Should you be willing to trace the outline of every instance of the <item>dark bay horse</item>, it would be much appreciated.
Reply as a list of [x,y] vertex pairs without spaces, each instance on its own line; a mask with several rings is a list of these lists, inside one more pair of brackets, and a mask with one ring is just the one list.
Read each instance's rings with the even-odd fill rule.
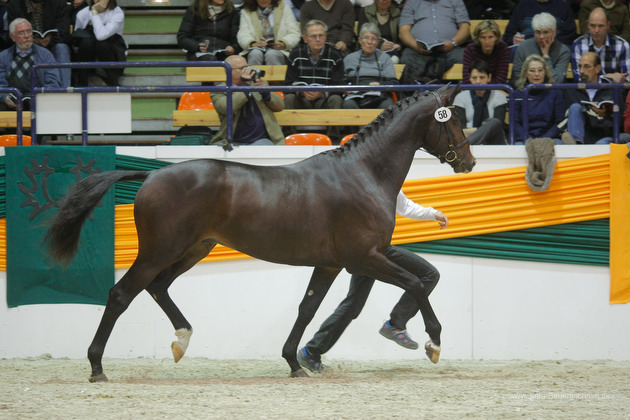
[[144,181],[136,196],[134,212],[139,242],[138,256],[125,275],[110,290],[104,314],[88,352],[92,370],[90,381],[107,381],[102,366],[102,356],[109,337],[118,318],[141,291],[146,290],[169,317],[179,339],[171,345],[176,362],[184,355],[193,328],[171,299],[167,290],[174,280],[203,258],[219,243],[259,259],[284,264],[315,267],[306,292],[299,306],[298,316],[282,351],[293,376],[308,376],[300,367],[296,355],[299,341],[332,283],[341,270],[366,275],[400,287],[416,296],[430,339],[424,347],[433,363],[439,359],[441,326],[430,305],[427,292],[418,278],[386,258],[383,252],[390,244],[395,222],[395,203],[417,149],[422,148],[452,166],[455,172],[469,172],[475,163],[456,115],[445,121],[450,111],[442,105],[451,105],[458,88],[446,86],[436,91],[413,96],[392,105],[344,146],[318,154],[297,163],[281,166],[257,166],[211,159],[185,161],[153,171],[109,171],[89,176],[74,186],[63,200],[46,236],[51,255],[57,260],[68,263],[76,252],[83,223],[108,189],[118,181],[135,180]]

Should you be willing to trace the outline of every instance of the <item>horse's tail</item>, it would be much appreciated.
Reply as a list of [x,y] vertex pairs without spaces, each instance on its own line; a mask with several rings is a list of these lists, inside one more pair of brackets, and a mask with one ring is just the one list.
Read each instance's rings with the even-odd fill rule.
[[44,237],[44,241],[48,246],[49,256],[67,266],[77,252],[81,229],[88,216],[112,185],[120,181],[144,181],[151,171],[107,171],[90,176],[73,185],[65,197],[59,202],[59,211],[53,219]]

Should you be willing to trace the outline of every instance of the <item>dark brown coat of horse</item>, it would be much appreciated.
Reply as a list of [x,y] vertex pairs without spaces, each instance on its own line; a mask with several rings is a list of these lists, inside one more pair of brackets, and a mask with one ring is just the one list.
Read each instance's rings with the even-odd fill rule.
[[294,164],[282,166],[257,166],[211,159],[186,161],[153,171],[111,171],[93,175],[74,185],[63,201],[46,235],[51,255],[57,260],[68,262],[76,252],[83,223],[108,189],[118,181],[145,180],[136,195],[134,212],[139,241],[138,257],[122,279],[111,288],[103,317],[87,353],[92,369],[90,381],[107,381],[101,364],[106,343],[118,318],[141,291],[147,290],[171,320],[179,339],[171,345],[176,362],[184,355],[192,330],[191,326],[169,296],[168,289],[174,280],[203,258],[219,243],[257,258],[277,263],[315,267],[293,328],[283,348],[282,355],[289,364],[292,376],[307,376],[298,363],[296,356],[299,341],[332,283],[341,270],[366,275],[400,287],[417,297],[429,337],[425,350],[434,363],[439,359],[441,326],[430,305],[427,293],[418,278],[387,259],[382,252],[389,246],[394,228],[396,197],[406,177],[416,151],[421,147],[452,166],[455,172],[469,172],[476,163],[455,114],[446,122],[439,122],[435,113],[438,108],[451,104],[459,88],[446,86],[436,91],[414,96],[394,104],[343,146],[326,151]]

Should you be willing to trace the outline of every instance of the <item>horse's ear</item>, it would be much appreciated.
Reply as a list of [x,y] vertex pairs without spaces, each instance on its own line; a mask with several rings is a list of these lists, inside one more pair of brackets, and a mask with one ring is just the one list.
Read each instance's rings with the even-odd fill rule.
[[449,105],[451,105],[460,89],[461,81],[456,85],[451,86],[451,82],[440,89],[444,91],[440,93],[443,99],[443,102]]

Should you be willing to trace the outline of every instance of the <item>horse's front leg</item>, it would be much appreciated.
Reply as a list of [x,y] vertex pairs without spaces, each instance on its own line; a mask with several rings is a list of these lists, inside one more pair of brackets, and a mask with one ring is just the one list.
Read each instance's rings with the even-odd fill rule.
[[309,376],[301,367],[297,359],[297,350],[299,342],[306,328],[312,320],[322,301],[341,269],[335,269],[316,267],[313,272],[306,292],[299,306],[298,316],[288,338],[283,347],[282,354],[283,358],[288,362],[291,370],[290,377],[305,377]]
[[[439,276],[437,270],[422,258],[403,249],[391,246],[382,254],[372,254],[365,268],[370,272],[370,276],[382,281],[401,287],[411,295],[416,301],[425,323],[425,329],[430,339],[425,345],[425,351],[430,360],[434,363],[439,362],[441,339],[441,325],[429,301],[429,295],[437,283]],[[409,313],[409,318],[416,313]],[[407,318],[401,323],[406,323]],[[404,295],[401,301],[406,298]]]

